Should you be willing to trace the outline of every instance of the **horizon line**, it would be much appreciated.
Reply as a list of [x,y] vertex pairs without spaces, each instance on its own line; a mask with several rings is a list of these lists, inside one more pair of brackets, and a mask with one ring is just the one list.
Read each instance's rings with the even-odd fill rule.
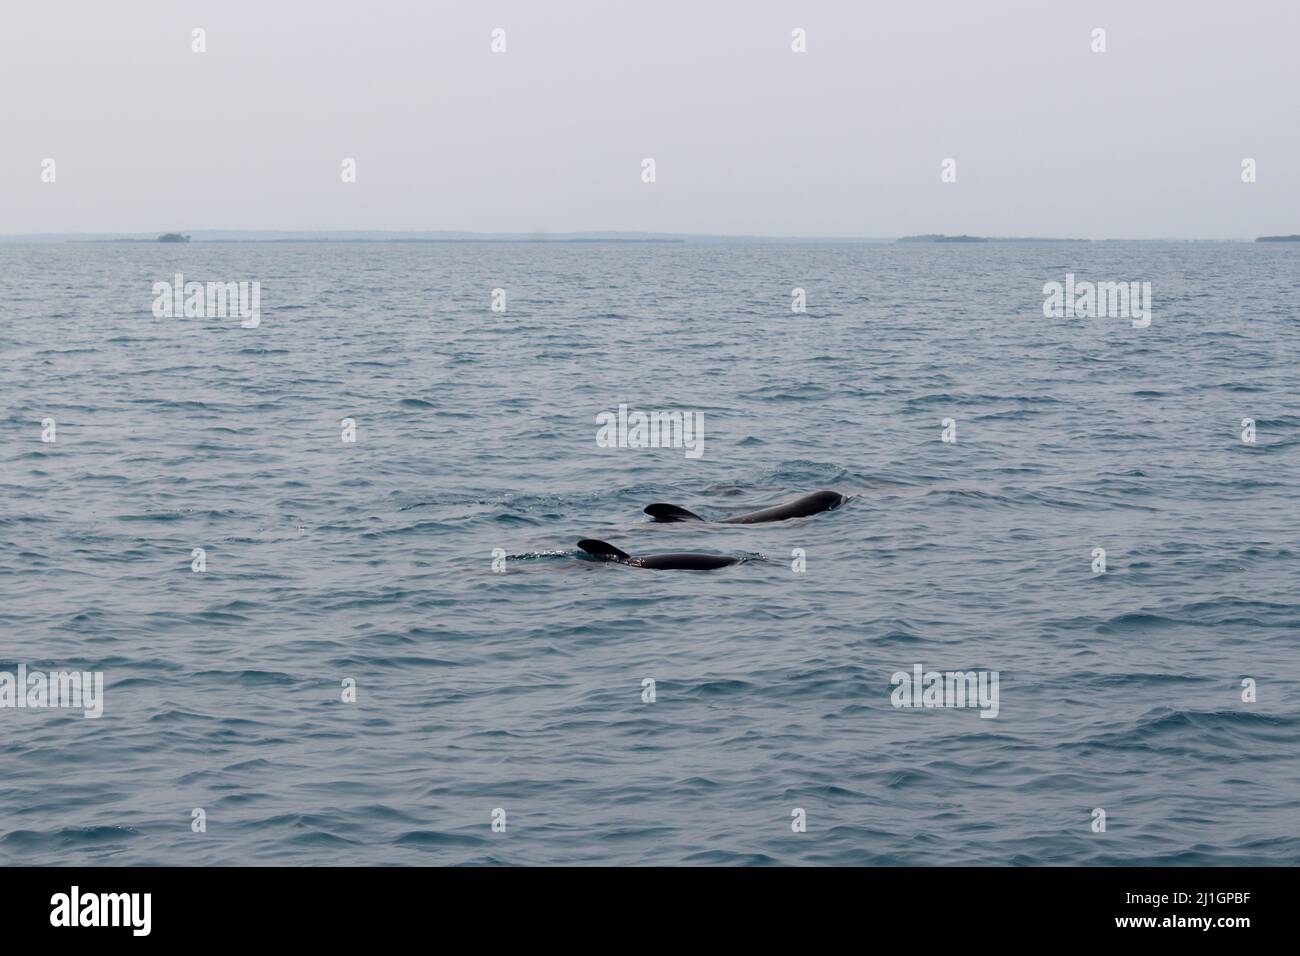
[[[201,228],[180,234],[195,242],[239,241],[228,237],[248,237],[247,241],[310,241],[331,237],[355,237],[336,241],[486,241],[543,242],[616,240],[650,242],[684,242],[697,241],[867,243],[885,243],[912,240],[920,244],[947,244],[953,240],[1001,242],[1253,242],[1263,238],[1278,238],[1287,234],[1246,236],[1208,237],[1203,236],[1109,237],[1100,238],[1047,236],[923,233],[900,235],[808,235],[617,230],[571,230],[567,231],[525,230],[481,232],[468,230],[392,229],[241,229]],[[0,241],[133,241],[156,242],[165,232],[79,230],[13,233],[0,233]]]

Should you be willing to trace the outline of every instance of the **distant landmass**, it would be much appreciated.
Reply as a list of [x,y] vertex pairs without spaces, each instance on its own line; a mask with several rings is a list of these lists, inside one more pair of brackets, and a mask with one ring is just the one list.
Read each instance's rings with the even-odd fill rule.
[[922,234],[898,238],[897,242],[920,243],[961,243],[984,242],[1015,243],[1070,242],[1086,242],[1091,240],[1064,238],[1034,237],[985,237],[965,235],[950,236],[942,234]]
[[428,231],[345,230],[331,231],[246,230],[192,230],[192,234],[177,238],[179,232],[160,236],[156,233],[53,233],[0,235],[0,242],[45,242],[146,243],[192,241],[196,243],[246,242],[341,243],[633,243],[637,244],[838,243],[892,243],[895,237],[853,237],[837,236],[815,237],[600,231],[578,232],[548,232],[544,231],[487,233],[448,230]]
[[986,238],[966,235],[950,236],[942,234],[924,234],[918,235],[901,237],[897,242],[922,242],[937,243],[960,242],[987,242]]
[[1255,242],[1300,242],[1300,233],[1293,235],[1265,236],[1256,238]]

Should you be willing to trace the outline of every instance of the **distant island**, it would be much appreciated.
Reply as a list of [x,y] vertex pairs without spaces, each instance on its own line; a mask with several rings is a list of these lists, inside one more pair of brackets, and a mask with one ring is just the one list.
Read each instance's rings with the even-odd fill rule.
[[189,236],[176,233],[166,233],[158,237],[157,241],[161,243],[185,243],[191,241]]
[[1295,235],[1265,236],[1256,238],[1255,242],[1300,242],[1300,234]]
[[897,242],[922,242],[939,243],[962,242],[987,242],[986,238],[966,235],[950,236],[939,234],[924,234],[920,235],[900,237]]

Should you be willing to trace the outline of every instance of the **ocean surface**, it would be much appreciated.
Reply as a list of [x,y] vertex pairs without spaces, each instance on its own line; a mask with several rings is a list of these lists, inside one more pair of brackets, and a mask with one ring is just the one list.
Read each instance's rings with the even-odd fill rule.
[[[1298,864],[1300,847],[1300,245],[1196,243],[852,244],[66,244],[0,244],[0,407],[0,669],[103,671],[103,716],[68,709],[0,708],[0,864]],[[1043,284],[1078,280],[1151,282],[1153,320],[1044,318]],[[155,318],[153,283],[186,280],[261,282],[260,326],[244,329],[237,317]],[[891,675],[914,669],[998,671],[1000,708],[894,708]],[[597,414],[629,410],[703,412],[703,457],[675,448],[597,447]],[[823,488],[853,496],[839,510],[776,525],[652,524],[641,508],[663,500],[717,518]],[[653,571],[585,559],[574,544],[595,537],[635,554],[694,549],[745,557],[714,572]],[[793,288],[806,290],[807,312],[791,311]]]

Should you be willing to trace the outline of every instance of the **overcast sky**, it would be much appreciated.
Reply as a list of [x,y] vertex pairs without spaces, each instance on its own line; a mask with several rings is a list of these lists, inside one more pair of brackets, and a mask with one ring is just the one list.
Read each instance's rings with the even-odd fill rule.
[[[1293,0],[1146,0],[1109,3],[1074,0],[797,0],[522,0],[342,0],[179,2],[172,0],[6,3],[0,46],[0,233],[187,229],[568,231],[609,230],[823,236],[887,236],[925,232],[1088,237],[1240,237],[1300,231],[1300,2]],[[357,159],[357,183],[339,178],[344,157]],[[956,159],[957,182],[940,182],[943,159]],[[207,53],[191,52],[194,27],[206,29]],[[807,30],[807,53],[790,50],[794,28]],[[491,53],[491,31],[506,30],[506,53]],[[1257,183],[1242,183],[1241,164],[1256,159]],[[640,181],[645,157],[656,160],[656,183]],[[56,160],[56,183],[40,181],[45,158]],[[1106,53],[1091,52],[1096,27],[1106,29]]]

